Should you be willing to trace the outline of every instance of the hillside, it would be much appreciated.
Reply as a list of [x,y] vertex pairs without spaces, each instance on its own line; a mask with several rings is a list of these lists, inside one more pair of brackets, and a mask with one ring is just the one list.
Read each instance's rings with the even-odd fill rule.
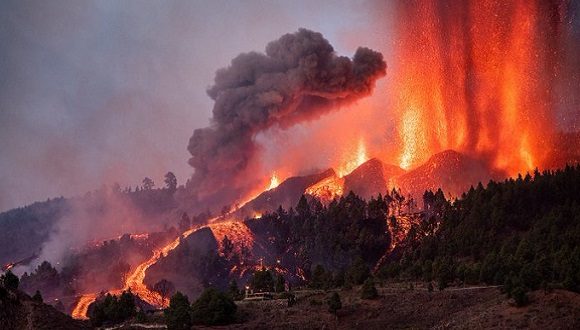
[[504,173],[501,173],[493,170],[484,162],[470,157],[452,150],[447,150],[434,155],[426,162],[420,166],[396,178],[395,183],[405,194],[410,194],[414,197],[420,199],[425,190],[436,190],[440,188],[446,193],[446,196],[458,197],[472,186],[476,186],[479,182],[486,183],[491,179],[496,180],[501,180],[508,176]]
[[65,330],[90,329],[91,327],[85,322],[74,320],[69,316],[63,313],[58,311],[53,307],[38,301],[33,300],[31,297],[17,290],[6,290],[0,286],[0,329],[44,330],[60,329]]
[[241,303],[239,309],[240,316],[247,322],[230,325],[227,329],[301,329],[305,328],[350,329],[356,328],[369,329],[425,329],[432,328],[460,329],[520,328],[543,329],[576,329],[580,324],[580,294],[563,291],[556,291],[549,293],[533,292],[529,306],[518,308],[496,288],[457,288],[429,293],[422,286],[412,290],[394,285],[388,285],[383,288],[378,288],[379,298],[374,300],[361,300],[359,288],[338,291],[342,302],[342,307],[338,312],[336,317],[329,312],[326,302],[330,293],[319,291],[299,296],[296,304],[292,307],[271,303]]

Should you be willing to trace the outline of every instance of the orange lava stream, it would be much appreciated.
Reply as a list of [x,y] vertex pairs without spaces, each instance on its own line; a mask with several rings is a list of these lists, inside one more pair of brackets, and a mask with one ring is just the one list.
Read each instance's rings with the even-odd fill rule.
[[92,294],[86,294],[81,296],[75,306],[71,314],[73,318],[78,319],[88,319],[87,315],[88,309],[91,303],[95,301],[98,295],[94,293],[90,293]]
[[[144,283],[144,279],[148,268],[154,264],[164,255],[165,255],[178,246],[182,237],[184,238],[190,235],[197,230],[204,226],[197,226],[186,231],[179,237],[175,239],[168,244],[160,248],[153,251],[153,256],[144,262],[138,265],[132,273],[127,278],[123,290],[112,290],[107,293],[116,295],[120,294],[124,290],[130,290],[135,294],[148,303],[154,306],[167,307],[168,301],[162,299],[160,295],[156,292],[149,290]],[[81,296],[78,301],[71,314],[73,318],[80,319],[86,319],[89,305],[97,299],[98,294],[94,293],[89,293]]]

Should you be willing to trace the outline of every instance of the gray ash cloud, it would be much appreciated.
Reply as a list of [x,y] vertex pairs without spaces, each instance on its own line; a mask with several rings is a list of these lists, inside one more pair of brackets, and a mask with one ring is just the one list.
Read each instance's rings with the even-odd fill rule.
[[275,127],[286,128],[308,120],[313,120],[328,112],[366,96],[372,92],[376,80],[386,74],[386,64],[381,53],[362,47],[357,49],[352,58],[337,55],[332,46],[321,34],[301,28],[295,33],[285,35],[267,45],[265,53],[252,52],[241,54],[233,59],[230,66],[217,71],[214,83],[208,90],[208,95],[215,101],[210,126],[195,130],[189,142],[188,149],[192,156],[189,163],[196,170],[188,187],[201,203],[218,206],[233,201],[246,193],[252,183],[251,176],[251,166],[259,148],[254,137],[260,132]]

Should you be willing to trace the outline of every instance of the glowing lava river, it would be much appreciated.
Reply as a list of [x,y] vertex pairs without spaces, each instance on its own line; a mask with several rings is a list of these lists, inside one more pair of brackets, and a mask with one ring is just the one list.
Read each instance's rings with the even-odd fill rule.
[[[107,292],[114,295],[120,294],[124,290],[131,290],[134,294],[138,295],[141,299],[154,306],[167,307],[169,301],[164,301],[158,293],[148,289],[144,283],[144,280],[147,269],[158,261],[162,255],[166,255],[178,246],[181,238],[189,237],[187,236],[206,226],[197,226],[188,230],[168,244],[160,248],[153,251],[153,256],[144,262],[138,265],[127,278],[123,290],[112,290]],[[72,317],[78,319],[86,319],[89,306],[96,300],[99,294],[93,293],[89,293],[81,296],[77,302],[71,313]]]

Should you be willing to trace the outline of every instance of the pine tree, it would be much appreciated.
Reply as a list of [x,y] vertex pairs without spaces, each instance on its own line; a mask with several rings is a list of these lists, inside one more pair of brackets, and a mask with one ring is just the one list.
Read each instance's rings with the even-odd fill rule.
[[336,315],[338,311],[338,310],[342,308],[342,304],[341,299],[338,293],[337,292],[333,292],[327,301],[328,307],[329,312]]
[[43,302],[43,299],[41,294],[39,290],[36,290],[36,291],[33,297],[31,298],[35,301],[41,303]]
[[376,287],[375,289],[374,281],[370,276],[364,283],[362,287],[361,298],[364,299],[374,299],[378,297],[378,293]]
[[172,296],[170,300],[169,307],[165,309],[164,313],[166,324],[169,330],[187,330],[191,329],[192,325],[192,321],[190,315],[190,304],[188,298],[184,295],[178,291]]

